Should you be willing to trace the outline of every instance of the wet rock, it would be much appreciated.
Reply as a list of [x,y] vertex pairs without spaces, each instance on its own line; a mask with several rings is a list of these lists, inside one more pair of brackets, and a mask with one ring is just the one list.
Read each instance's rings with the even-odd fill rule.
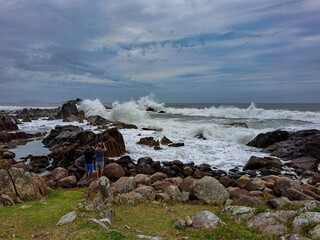
[[269,146],[277,142],[284,141],[288,139],[289,135],[290,134],[286,131],[282,131],[278,130],[273,132],[262,133],[260,134],[256,137],[250,142],[247,144],[250,146],[252,146],[260,148],[264,148]]
[[1,114],[0,117],[0,131],[4,131],[2,130],[9,131],[13,131],[18,130],[18,127],[13,118],[7,115],[3,114]]
[[60,110],[57,115],[57,118],[64,119],[65,119],[71,116],[77,116],[81,113],[78,111],[77,104],[80,104],[82,100],[81,99],[77,99],[75,100],[71,100],[63,104]]
[[192,190],[193,194],[199,199],[203,200],[207,203],[209,203],[214,204],[212,203],[220,204],[224,204],[224,203],[229,197],[230,196],[227,190],[215,179],[207,176],[194,183]]
[[188,166],[187,166],[183,168],[183,174],[186,176],[191,176],[193,174],[193,170],[192,167]]
[[302,158],[297,158],[286,164],[288,166],[296,169],[298,168],[302,168],[300,169],[306,170],[317,171],[320,159],[318,159],[311,157],[300,157]]
[[172,143],[172,141],[168,139],[168,138],[164,136],[160,141],[161,144],[163,145],[167,145]]
[[171,143],[167,145],[170,147],[180,147],[184,146],[184,143]]
[[152,137],[144,137],[146,138],[141,138],[137,144],[146,145],[151,147],[158,146],[160,145],[158,144],[160,144],[158,140],[154,140],[154,138]]
[[284,166],[282,162],[279,159],[271,157],[262,157],[264,158],[259,157],[251,156],[249,160],[245,165],[243,168],[243,170],[250,170],[265,168],[281,168]]
[[225,224],[224,222],[213,213],[208,211],[200,211],[202,212],[197,212],[192,218],[192,225],[194,228],[198,228],[213,229]]
[[137,172],[140,174],[151,174],[155,173],[155,171],[153,167],[148,164],[138,164],[137,167]]

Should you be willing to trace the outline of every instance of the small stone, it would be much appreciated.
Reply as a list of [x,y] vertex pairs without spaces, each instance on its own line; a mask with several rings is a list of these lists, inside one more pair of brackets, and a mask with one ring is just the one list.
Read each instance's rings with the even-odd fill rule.
[[56,225],[64,224],[67,223],[72,222],[76,219],[76,215],[77,216],[75,212],[73,212],[75,211],[71,212],[61,217],[61,218]]
[[142,235],[138,235],[135,237],[142,238],[153,240],[159,240],[164,239],[162,237],[152,236]]
[[87,217],[87,214],[86,213],[82,213],[81,216],[82,217]]
[[64,235],[64,236],[68,236],[71,235],[71,232],[66,232]]
[[24,209],[32,207],[30,206],[32,205],[25,204],[21,206],[20,209]]
[[180,230],[184,229],[185,227],[186,229],[186,224],[185,220],[179,220],[175,223],[175,227]]
[[122,227],[129,230],[131,229],[129,226],[125,225],[125,226]]
[[192,226],[192,220],[190,216],[187,216],[185,220],[187,226]]
[[104,223],[96,219],[90,218],[92,219],[89,219],[90,222],[95,223],[99,225],[104,229],[108,231],[110,230]]

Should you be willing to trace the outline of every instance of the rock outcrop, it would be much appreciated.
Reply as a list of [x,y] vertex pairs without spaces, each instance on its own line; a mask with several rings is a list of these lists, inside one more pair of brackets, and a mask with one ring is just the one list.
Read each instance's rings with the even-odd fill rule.
[[2,169],[0,172],[0,207],[3,206],[13,205],[22,201],[27,201],[39,199],[45,196],[50,192],[44,180],[38,175],[34,173],[26,172],[21,168],[12,168],[7,171]]

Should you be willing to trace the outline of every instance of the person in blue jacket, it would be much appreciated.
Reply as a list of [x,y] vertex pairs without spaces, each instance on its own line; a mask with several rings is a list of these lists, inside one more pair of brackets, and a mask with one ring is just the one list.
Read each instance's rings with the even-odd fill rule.
[[95,153],[95,149],[92,145],[92,147],[88,146],[83,153],[85,157],[85,168],[86,174],[85,174],[87,182],[88,180],[89,182],[93,171],[93,157]]

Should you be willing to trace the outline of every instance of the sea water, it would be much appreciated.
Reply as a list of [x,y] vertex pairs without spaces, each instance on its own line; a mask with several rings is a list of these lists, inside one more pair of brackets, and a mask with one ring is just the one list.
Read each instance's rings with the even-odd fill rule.
[[[292,131],[307,129],[320,129],[320,104],[256,104],[252,103],[244,104],[198,104],[192,103],[172,104],[158,103],[150,95],[139,99],[126,102],[116,101],[109,105],[112,109],[106,109],[99,100],[85,100],[77,107],[85,112],[85,116],[99,115],[110,120],[119,121],[136,125],[139,129],[119,129],[123,135],[128,154],[135,160],[141,157],[149,156],[156,161],[164,161],[179,160],[183,162],[207,163],[218,168],[227,170],[235,166],[243,166],[251,156],[268,156],[268,154],[259,151],[261,150],[245,145],[260,133],[277,130],[278,129]],[[49,121],[44,118],[19,125],[20,130],[28,132],[49,131],[57,125],[74,124],[89,129],[95,130],[97,128],[86,123],[81,124],[77,122],[65,123],[60,120]],[[141,137],[152,137],[158,141],[165,136],[173,142],[184,143],[184,146],[175,148],[161,145],[162,150],[155,150],[151,147],[137,144]],[[249,127],[231,126],[232,123],[244,123]],[[146,111],[150,106],[155,112]],[[142,130],[142,128],[155,129],[153,130]],[[9,106],[1,106],[7,110]]]

